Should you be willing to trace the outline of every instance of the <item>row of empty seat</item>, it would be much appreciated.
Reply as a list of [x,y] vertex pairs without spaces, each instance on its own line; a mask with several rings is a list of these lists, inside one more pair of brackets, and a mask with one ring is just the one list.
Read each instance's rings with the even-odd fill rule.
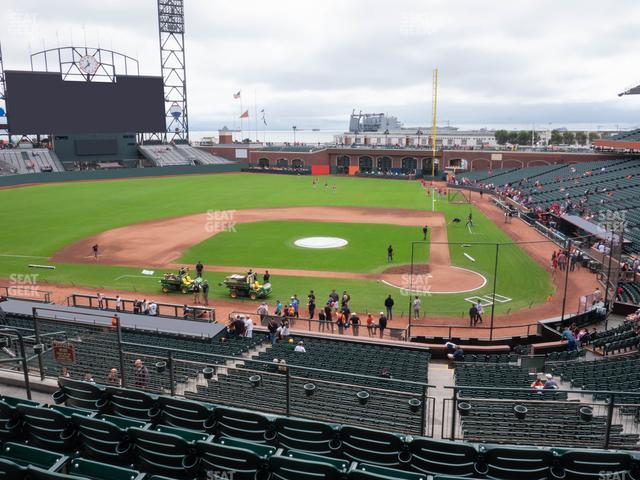
[[45,148],[15,148],[13,149],[0,149],[0,161],[2,164],[3,174],[21,174],[47,172],[60,172],[65,170],[54,152]]
[[149,145],[140,145],[139,149],[143,156],[157,166],[190,165],[204,165],[234,163],[217,155],[213,155],[204,150],[193,147],[189,145],[151,144]]
[[[142,480],[216,478],[252,479],[307,480],[361,480],[483,478],[501,480],[563,478],[567,480],[597,480],[603,470],[636,479],[640,466],[638,457],[630,452],[541,448],[513,448],[495,445],[463,444],[328,423],[306,421],[290,417],[262,415],[239,409],[226,408],[168,397],[153,397],[140,392],[63,380],[53,399],[67,406],[39,405],[11,397],[0,397],[0,470],[8,480],[69,478],[55,472],[67,471],[73,478]],[[37,476],[48,471],[50,476]]]

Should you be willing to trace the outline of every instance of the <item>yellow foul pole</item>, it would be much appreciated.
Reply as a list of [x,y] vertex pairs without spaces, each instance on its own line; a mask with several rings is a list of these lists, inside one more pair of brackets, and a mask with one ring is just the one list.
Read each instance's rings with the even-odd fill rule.
[[436,148],[437,126],[437,101],[438,79],[438,70],[437,68],[433,70],[432,93],[432,113],[433,117],[432,136],[432,177],[436,176],[435,175],[435,167],[437,147]]

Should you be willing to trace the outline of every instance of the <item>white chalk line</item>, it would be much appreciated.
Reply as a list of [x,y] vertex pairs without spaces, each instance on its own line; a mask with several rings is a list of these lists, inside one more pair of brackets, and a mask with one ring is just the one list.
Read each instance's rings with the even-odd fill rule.
[[0,254],[0,257],[19,258],[27,258],[46,259],[50,257],[42,256],[23,255],[13,254]]
[[407,291],[410,293],[441,294],[455,294],[472,292],[480,289],[484,287],[487,283],[487,279],[485,276],[474,271],[466,268],[454,266],[450,266],[450,268],[453,268],[466,271],[474,274],[479,276],[483,279],[483,283],[479,286],[475,288],[465,290],[453,291],[448,291],[420,290],[410,290],[405,287],[399,286],[385,280],[382,280],[382,283],[394,288]]

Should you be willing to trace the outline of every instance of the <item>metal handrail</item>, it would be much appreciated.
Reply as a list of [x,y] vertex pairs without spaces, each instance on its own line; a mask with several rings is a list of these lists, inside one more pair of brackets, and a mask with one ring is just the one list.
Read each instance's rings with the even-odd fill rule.
[[0,335],[13,335],[17,336],[20,348],[20,356],[12,359],[8,359],[5,361],[9,362],[9,361],[18,363],[18,362],[22,363],[22,366],[27,397],[30,401],[32,399],[28,366],[23,336],[19,331],[13,328],[2,326],[4,327],[0,327]]
[[43,294],[44,299],[42,300],[37,299],[30,296],[22,295],[14,295],[9,292],[13,289],[18,289],[22,287],[19,285],[8,286],[4,285],[0,285],[0,291],[4,291],[4,295],[0,295],[9,298],[24,299],[36,302],[47,303],[51,303],[51,292],[49,291],[29,288],[29,292],[40,294]]
[[[444,387],[445,389],[456,390],[474,390],[497,391],[501,391],[534,392],[538,392],[541,390],[535,390],[531,388],[515,387],[491,387],[467,385],[466,386],[458,385],[449,385]],[[564,392],[568,393],[593,394],[631,395],[640,397],[640,392],[633,392],[602,390],[577,390],[579,391],[568,389],[547,389],[547,392],[551,393]]]
[[[300,366],[293,364],[286,364],[287,368],[294,368],[300,370],[315,372],[319,372],[331,374],[338,374],[349,377],[369,379],[378,381],[383,380],[395,383],[431,388],[436,386],[421,382],[391,378],[377,377],[362,374],[358,374],[333,370],[329,370],[310,367]],[[147,349],[152,348],[173,353],[185,353],[192,354],[195,352],[178,349],[123,341],[121,343],[122,346],[143,347]],[[198,352],[198,355],[208,358],[216,358],[235,361],[239,361],[238,357],[226,355]],[[247,359],[241,359],[242,361],[256,363],[273,367],[274,363],[261,360]],[[138,352],[122,352],[134,354]],[[187,362],[191,360],[178,360]],[[194,363],[207,363],[203,361]]]
[[[336,328],[338,328],[336,322],[333,320],[327,320],[324,322],[307,317],[301,316],[296,317],[286,316],[280,316],[269,314],[264,316],[267,319],[284,320],[296,322],[294,321],[306,322],[308,326],[306,331],[311,332],[316,332],[310,328],[312,324],[319,326],[324,325],[332,331],[327,333],[333,333]],[[408,328],[401,328],[390,326],[388,325],[385,329],[387,332],[389,337],[393,340],[395,336],[390,333],[393,332],[399,332],[398,338],[402,341],[409,341]],[[233,311],[227,316],[231,320],[234,315],[243,315],[248,316],[261,317],[261,314],[239,311]],[[361,323],[358,325],[365,333],[367,329],[366,324],[361,317],[360,319]],[[299,330],[304,331],[306,330],[291,326],[291,330]],[[360,335],[357,336],[349,334],[347,335],[342,335],[356,338],[360,338]],[[318,329],[318,333],[325,333]],[[378,329],[377,324],[374,328]],[[363,335],[362,338],[368,338]],[[263,326],[265,326],[263,320]]]
[[[169,303],[155,302],[158,307],[158,317],[185,319],[184,315],[178,313],[183,310],[185,305],[194,313],[188,320],[216,322],[216,313],[214,307],[184,304],[173,304]],[[117,298],[113,297],[102,296],[105,302],[105,309],[101,309],[93,303],[98,301],[98,295],[80,294],[75,293],[67,297],[67,305],[75,307],[118,312],[113,308],[109,308],[109,302],[115,302]],[[122,312],[133,313],[133,307],[135,300],[120,298],[123,308]],[[167,307],[173,310],[173,315],[160,314],[162,307]],[[77,303],[76,298],[80,299],[84,298],[89,300],[89,305],[81,305]],[[208,318],[201,319],[196,316],[196,312],[203,312],[207,314]],[[127,309],[128,305],[132,308]]]

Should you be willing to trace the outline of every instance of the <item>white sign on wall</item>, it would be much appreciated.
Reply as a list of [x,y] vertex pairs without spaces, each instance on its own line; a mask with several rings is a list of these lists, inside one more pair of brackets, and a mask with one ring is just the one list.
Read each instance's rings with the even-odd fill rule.
[[247,159],[248,157],[248,150],[246,149],[236,149],[235,151],[235,155],[236,159]]

